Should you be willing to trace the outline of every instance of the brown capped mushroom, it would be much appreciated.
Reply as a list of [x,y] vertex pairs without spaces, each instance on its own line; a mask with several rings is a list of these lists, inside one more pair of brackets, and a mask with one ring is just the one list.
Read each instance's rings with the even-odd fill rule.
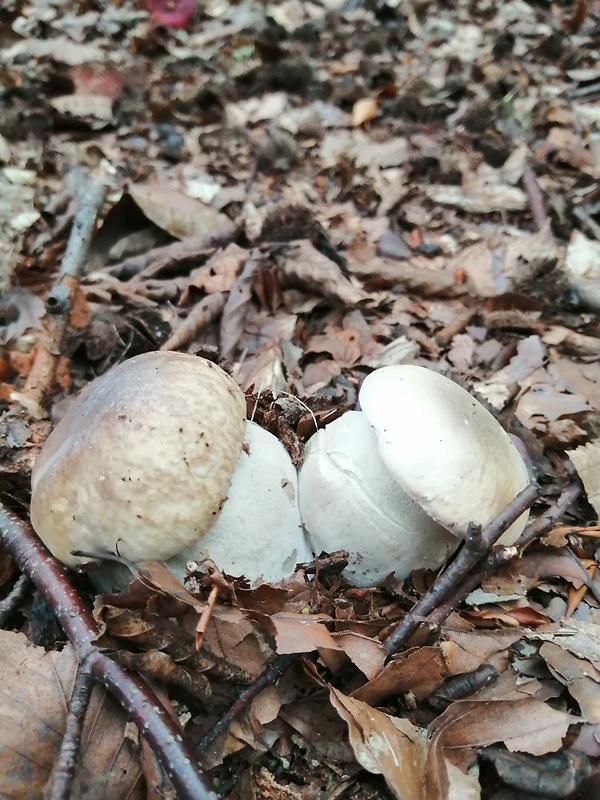
[[245,397],[235,382],[215,364],[195,356],[172,352],[153,352],[132,358],[90,383],[72,404],[43,447],[34,467],[32,478],[31,520],[36,532],[57,558],[73,568],[88,560],[72,556],[74,549],[99,555],[116,552],[132,562],[145,559],[166,560],[194,542],[208,530],[216,520],[227,497],[234,469],[241,451],[245,428]]

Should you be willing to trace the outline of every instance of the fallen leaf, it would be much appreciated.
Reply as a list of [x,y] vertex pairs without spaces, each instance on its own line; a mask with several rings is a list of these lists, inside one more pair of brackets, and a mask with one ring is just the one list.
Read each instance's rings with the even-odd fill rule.
[[360,302],[365,296],[361,290],[355,286],[349,278],[345,277],[339,266],[317,250],[309,240],[301,240],[290,244],[285,256],[278,258],[278,265],[284,279],[297,285],[304,289],[318,293],[329,299],[348,306],[352,306]]
[[377,102],[375,98],[362,98],[355,103],[352,109],[352,127],[358,127],[372,120],[377,116],[378,110]]
[[600,517],[600,441],[595,440],[573,450],[567,451],[567,454],[574,465],[583,483],[589,501],[597,513]]
[[209,236],[225,236],[234,226],[227,216],[202,203],[168,187],[157,184],[134,184],[129,187],[128,193],[138,207],[151,222],[177,239]]
[[[44,788],[57,758],[67,718],[67,702],[73,688],[78,662],[71,646],[67,645],[62,651],[47,652],[42,648],[31,645],[23,634],[0,630],[0,658],[3,676],[0,709],[3,721],[0,737],[0,796],[5,797],[43,797]],[[128,719],[106,690],[98,684],[94,688],[85,719],[72,796],[144,798],[145,794],[137,746],[126,733]]]
[[330,701],[341,717],[348,724],[350,743],[359,764],[373,774],[381,774],[397,800],[425,800],[426,796],[423,791],[423,767],[426,750],[426,743],[419,729],[407,720],[391,716],[375,709],[366,703],[347,696],[330,686]]

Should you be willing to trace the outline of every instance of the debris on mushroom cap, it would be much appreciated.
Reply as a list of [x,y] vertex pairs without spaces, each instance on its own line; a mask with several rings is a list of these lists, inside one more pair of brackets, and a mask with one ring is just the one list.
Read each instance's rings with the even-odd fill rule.
[[53,554],[72,567],[90,560],[71,556],[73,549],[94,553],[117,552],[131,562],[146,559],[165,560],[193,542],[215,522],[229,489],[233,471],[241,450],[245,427],[245,397],[235,382],[215,364],[195,356],[172,352],[154,352],[132,358],[96,379],[76,398],[43,447],[33,469],[31,513],[32,526]]
[[312,560],[312,551],[308,545],[302,528],[298,506],[297,472],[286,449],[276,437],[253,422],[247,422],[243,449],[238,459],[228,497],[214,526],[194,544],[167,562],[169,568],[181,581],[185,576],[186,562],[200,560],[206,553],[222,571],[233,576],[245,576],[253,585],[260,580],[271,583],[279,582],[293,573],[297,563]]
[[299,480],[301,517],[316,553],[334,551],[343,548],[349,550],[349,565],[343,574],[357,586],[375,586],[392,572],[399,578],[406,578],[414,568],[438,568],[459,545],[459,540],[435,522],[398,485],[379,456],[376,436],[363,413],[351,410],[315,434],[308,442]]
[[[488,525],[529,482],[526,465],[508,435],[497,421],[480,403],[458,384],[427,368],[411,365],[382,367],[364,379],[359,395],[360,406],[376,434],[381,458],[398,483],[434,519],[457,536],[465,536],[469,522]],[[529,515],[526,511],[499,540],[504,545],[512,544],[524,529]]]

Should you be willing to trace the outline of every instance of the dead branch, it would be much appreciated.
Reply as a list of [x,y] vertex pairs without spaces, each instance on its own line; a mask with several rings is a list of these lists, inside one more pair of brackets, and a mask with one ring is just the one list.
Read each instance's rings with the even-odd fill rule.
[[124,669],[98,650],[93,643],[99,632],[95,621],[71,585],[64,568],[54,559],[35,534],[31,526],[0,504],[0,537],[18,567],[28,575],[47,598],[69,639],[80,663],[85,662],[87,670],[111,692],[139,727],[180,797],[186,800],[218,800],[207,777],[198,766],[192,750],[182,737],[181,732],[156,695],[141,677]]
[[198,333],[219,317],[225,305],[225,297],[223,293],[217,292],[208,296],[193,306],[188,315],[175,329],[167,341],[162,344],[160,350],[179,350],[192,342]]
[[23,390],[23,405],[29,409],[41,408],[45,399],[52,392],[60,350],[60,342],[64,331],[69,324],[82,328],[88,322],[86,313],[87,305],[80,286],[80,279],[83,273],[97,215],[102,206],[106,192],[106,185],[94,179],[89,187],[75,215],[67,247],[56,282],[51,290],[46,303],[47,313],[43,331],[38,340],[35,359]]
[[476,570],[461,583],[452,594],[429,615],[428,622],[440,625],[460,604],[475,587],[480,584],[485,576],[494,572],[522,552],[524,548],[543,535],[553,529],[557,521],[580,496],[582,489],[579,484],[572,484],[561,494],[557,501],[535,520],[529,524],[513,546],[496,550],[490,553],[481,564],[481,568]]
[[503,533],[531,506],[538,496],[538,488],[530,484],[492,521],[475,541],[467,540],[455,559],[446,570],[439,575],[431,589],[417,602],[406,616],[396,627],[383,643],[386,652],[391,655],[397,652],[417,629],[422,622],[455,588],[463,583],[469,573],[478,563],[484,554],[489,551]]
[[45,791],[45,800],[69,800],[73,784],[77,759],[81,741],[84,722],[94,683],[94,678],[83,663],[78,669],[70,699],[64,735],[62,741],[58,759]]
[[548,220],[548,215],[543,195],[536,176],[530,168],[526,168],[522,177],[523,186],[528,196],[533,217],[538,230],[543,229]]
[[26,574],[21,574],[9,593],[4,599],[0,601],[0,628],[4,628],[10,618],[22,605],[31,587],[31,582],[29,578]]

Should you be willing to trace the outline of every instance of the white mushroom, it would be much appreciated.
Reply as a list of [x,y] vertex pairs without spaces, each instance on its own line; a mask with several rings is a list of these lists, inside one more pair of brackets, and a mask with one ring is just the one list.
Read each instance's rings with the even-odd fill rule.
[[[53,554],[70,567],[91,560],[71,555],[75,549],[100,557],[107,553],[117,553],[130,561],[170,559],[189,547],[185,562],[205,550],[221,568],[253,579],[278,580],[292,572],[297,559],[308,558],[297,509],[296,470],[277,438],[245,422],[245,397],[235,382],[215,364],[193,356],[170,352],[156,352],[133,358],[92,382],[73,403],[44,445],[32,473],[31,524]],[[226,507],[225,523],[213,528]],[[249,443],[250,454],[243,452],[244,436]]]
[[379,456],[376,435],[363,412],[350,411],[316,433],[308,443],[299,483],[301,516],[316,553],[348,549],[349,564],[344,574],[356,585],[367,586],[379,583],[391,572],[405,578],[415,567],[437,568],[458,545],[459,541],[441,526],[434,522],[420,506],[411,500],[393,478]]
[[[362,412],[350,412],[315,435],[308,445],[299,483],[301,516],[316,552],[347,548],[352,556],[346,574],[354,583],[364,586],[377,584],[390,572],[403,579],[416,567],[439,566],[465,535],[470,522],[486,526],[529,482],[526,466],[504,429],[479,402],[454,382],[430,370],[415,366],[395,366],[378,369],[365,379],[359,395]],[[499,540],[506,545],[514,542],[525,526],[529,514],[523,514]]]
[[236,465],[228,498],[217,521],[203,537],[167,562],[169,569],[182,580],[187,562],[200,560],[206,552],[223,572],[235,576],[244,575],[253,585],[260,580],[275,583],[292,574],[297,563],[313,559],[302,528],[298,505],[298,481],[297,472],[287,451],[277,438],[253,422],[247,422],[244,446]]

